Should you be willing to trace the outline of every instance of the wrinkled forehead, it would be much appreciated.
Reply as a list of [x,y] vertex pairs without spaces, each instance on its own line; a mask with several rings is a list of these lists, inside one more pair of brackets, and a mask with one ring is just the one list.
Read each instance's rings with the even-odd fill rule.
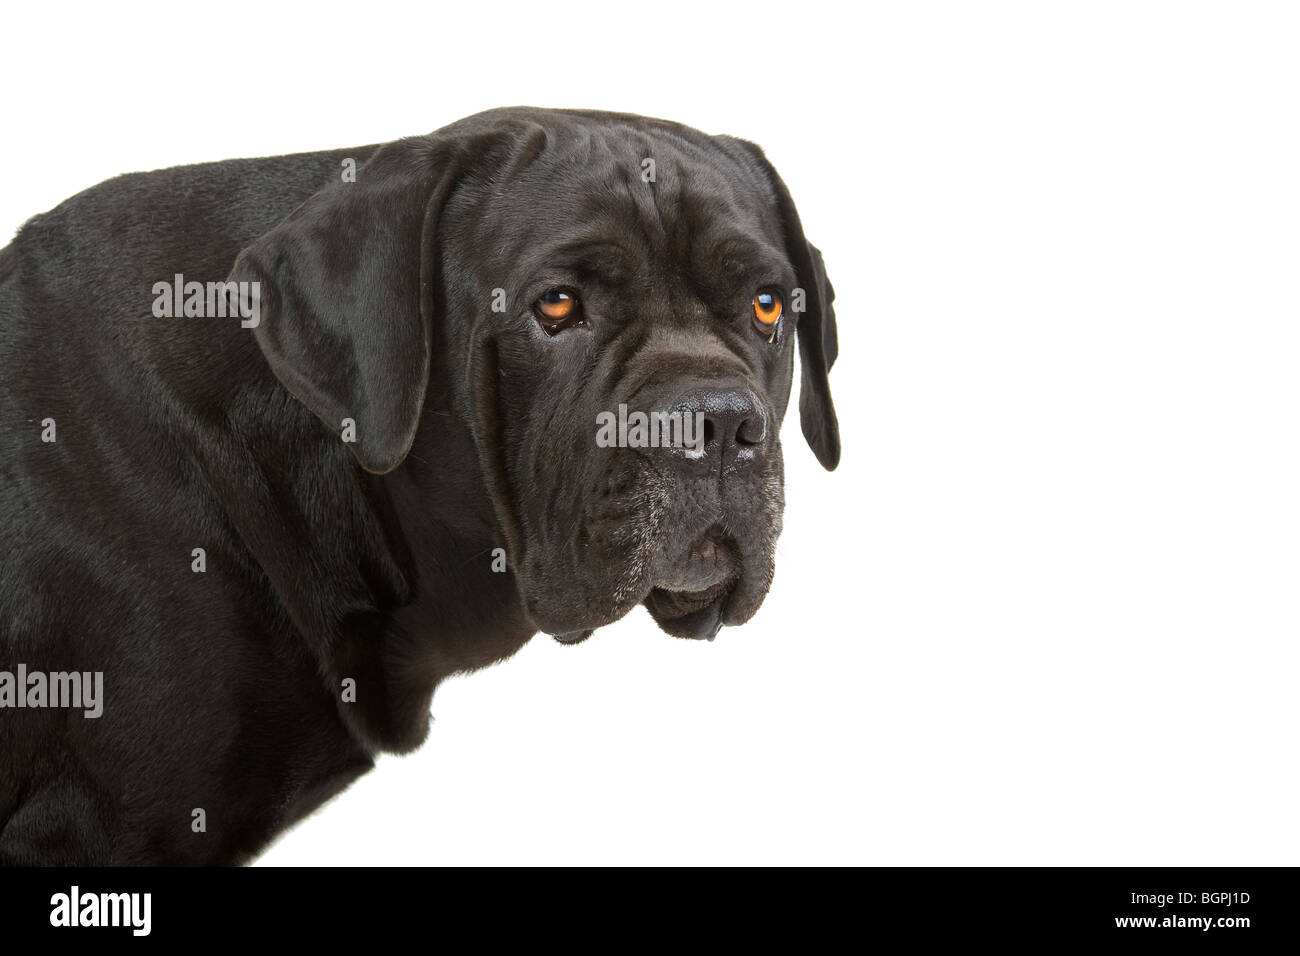
[[478,221],[481,240],[494,250],[495,267],[528,273],[547,270],[596,271],[609,283],[630,284],[654,269],[689,270],[720,284],[792,279],[791,268],[784,254],[780,220],[772,187],[714,145],[624,128],[613,131],[576,129],[549,134],[546,146],[521,167],[491,181],[491,198]]

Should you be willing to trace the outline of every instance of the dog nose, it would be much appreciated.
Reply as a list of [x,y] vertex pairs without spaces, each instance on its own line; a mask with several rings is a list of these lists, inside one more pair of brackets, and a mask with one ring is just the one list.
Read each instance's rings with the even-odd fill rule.
[[691,417],[694,440],[686,449],[686,458],[716,463],[719,457],[724,461],[754,457],[764,449],[768,434],[767,416],[763,406],[749,387],[703,387],[680,395],[672,404],[672,411]]

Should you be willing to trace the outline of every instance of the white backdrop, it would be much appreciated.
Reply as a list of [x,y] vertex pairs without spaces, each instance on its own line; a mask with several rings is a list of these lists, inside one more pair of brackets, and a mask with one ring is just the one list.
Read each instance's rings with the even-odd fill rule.
[[840,470],[822,473],[790,415],[785,432],[789,504],[774,588],[756,620],[707,644],[670,639],[642,611],[573,648],[540,636],[510,662],[441,687],[430,741],[413,757],[382,759],[377,769],[273,846],[263,863],[784,863],[1297,864],[1297,802],[1300,329],[1300,28],[1287,5],[1180,3],[815,4],[781,4],[357,4],[216,4],[202,14],[177,6],[7,9],[0,50],[4,179],[0,225],[6,232],[79,190],[120,172],[224,158],[353,146],[426,132],[483,108],[516,104],[602,108],[657,115],[759,141],[788,182],[835,285],[842,356],[831,377],[845,446]]

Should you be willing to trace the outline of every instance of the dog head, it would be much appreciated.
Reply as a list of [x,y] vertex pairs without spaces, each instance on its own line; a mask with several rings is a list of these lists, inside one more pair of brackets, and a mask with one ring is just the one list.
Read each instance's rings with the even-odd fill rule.
[[439,426],[420,415],[428,392],[438,390],[472,436],[484,485],[527,611],[537,627],[572,642],[644,603],[664,631],[700,638],[752,617],[769,588],[784,505],[780,431],[790,394],[797,340],[802,370],[800,417],[806,439],[826,469],[837,465],[840,439],[827,376],[837,352],[833,294],[819,251],[806,240],[789,192],[756,145],[658,120],[596,112],[507,109],[477,115],[431,135],[383,146],[357,169],[356,180],[324,189],[240,255],[232,278],[260,282],[263,318],[255,333],[275,376],[333,430],[347,417],[356,423],[355,459],[368,471],[385,473],[402,464],[420,429]]

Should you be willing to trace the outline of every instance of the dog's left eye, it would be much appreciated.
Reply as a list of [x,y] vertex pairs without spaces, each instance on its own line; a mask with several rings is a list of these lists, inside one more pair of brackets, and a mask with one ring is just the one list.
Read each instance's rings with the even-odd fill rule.
[[554,335],[571,326],[585,324],[580,301],[576,295],[561,289],[552,289],[543,294],[533,305],[534,315],[547,333]]

